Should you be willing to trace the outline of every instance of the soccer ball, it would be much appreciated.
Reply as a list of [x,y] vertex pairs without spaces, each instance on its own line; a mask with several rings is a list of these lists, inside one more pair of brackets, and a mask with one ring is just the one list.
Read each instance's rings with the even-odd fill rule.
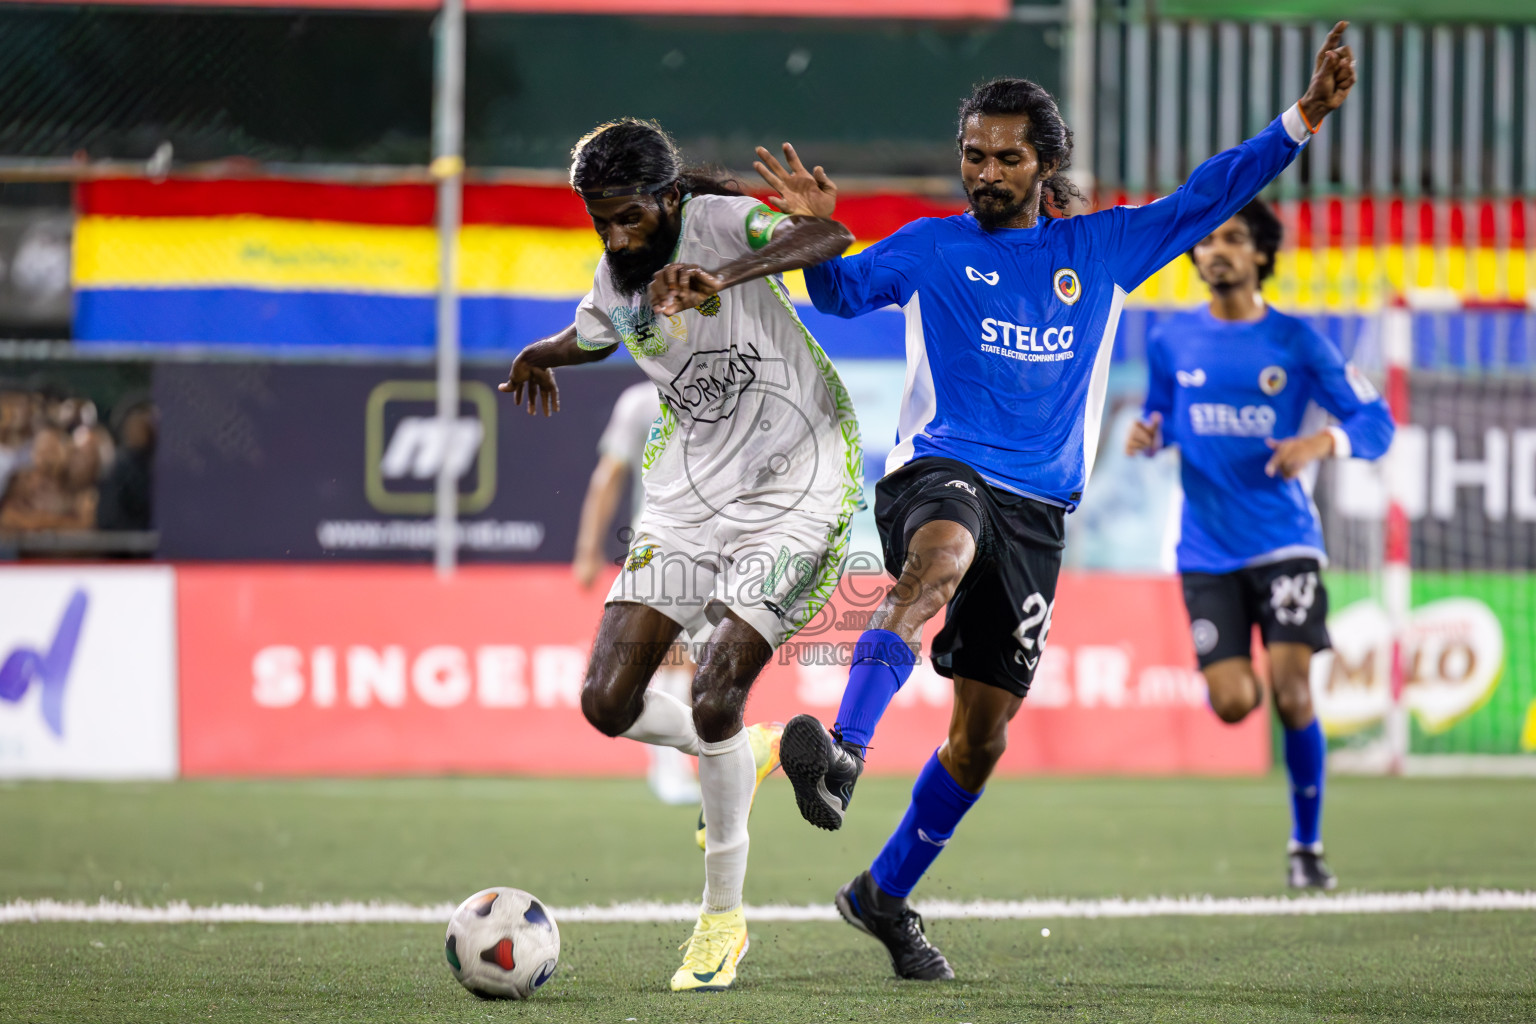
[[540,901],[523,890],[496,886],[477,893],[465,900],[455,911],[448,924],[445,955],[455,978],[474,995],[484,999],[526,999],[555,974],[560,948],[559,930],[552,916]]

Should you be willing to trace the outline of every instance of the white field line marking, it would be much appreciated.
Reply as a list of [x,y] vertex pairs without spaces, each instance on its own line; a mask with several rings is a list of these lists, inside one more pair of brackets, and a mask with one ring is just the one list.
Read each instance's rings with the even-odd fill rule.
[[[992,920],[1241,916],[1295,916],[1513,910],[1536,911],[1536,891],[1430,889],[1422,892],[1320,894],[1291,897],[1214,898],[1209,896],[1136,899],[920,902],[915,906],[926,918]],[[354,902],[268,906],[223,904],[197,907],[184,903],[145,907],[104,901],[94,904],[45,900],[0,903],[0,924],[17,922],[226,923],[315,924],[364,923],[445,923],[455,908],[453,904],[422,905]],[[695,920],[699,906],[694,903],[631,902],[606,906],[551,908],[556,920],[569,923],[687,922]],[[839,918],[832,905],[781,905],[748,906],[746,915],[754,922],[834,921]]]

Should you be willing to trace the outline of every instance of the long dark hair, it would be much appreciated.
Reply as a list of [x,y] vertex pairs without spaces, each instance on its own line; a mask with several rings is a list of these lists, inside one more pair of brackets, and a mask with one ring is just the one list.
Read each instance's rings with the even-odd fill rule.
[[1055,98],[1043,87],[1030,80],[1015,78],[996,78],[977,87],[960,106],[956,142],[962,144],[966,121],[973,116],[1000,115],[1022,115],[1028,118],[1028,141],[1035,150],[1042,168],[1052,166],[1054,171],[1042,180],[1040,216],[1066,216],[1073,199],[1087,202],[1086,198],[1063,173],[1070,165],[1074,136],[1062,117]]
[[579,194],[600,193],[605,189],[631,190],[629,194],[656,194],[676,185],[683,195],[743,195],[744,190],[740,182],[721,169],[705,166],[685,166],[680,151],[671,136],[654,121],[625,117],[599,125],[577,142],[571,153],[570,184]]

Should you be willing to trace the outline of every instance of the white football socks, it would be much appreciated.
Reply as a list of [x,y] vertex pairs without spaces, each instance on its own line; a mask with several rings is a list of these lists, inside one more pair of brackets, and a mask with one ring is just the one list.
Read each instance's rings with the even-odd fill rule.
[[699,742],[699,776],[706,830],[704,910],[707,914],[733,910],[741,904],[749,847],[748,820],[754,788],[756,769],[747,733],[744,727],[730,738],[717,743]]
[[641,714],[622,736],[640,742],[674,748],[694,756],[699,753],[699,742],[693,722],[691,706],[670,694],[653,687],[646,690]]
[[[646,747],[649,759],[648,783],[655,796],[664,803],[672,805],[697,804],[701,795],[695,772],[695,758],[682,750],[654,744]],[[686,704],[691,704],[692,671],[689,667],[674,666],[660,668],[651,679],[650,688],[668,695]]]

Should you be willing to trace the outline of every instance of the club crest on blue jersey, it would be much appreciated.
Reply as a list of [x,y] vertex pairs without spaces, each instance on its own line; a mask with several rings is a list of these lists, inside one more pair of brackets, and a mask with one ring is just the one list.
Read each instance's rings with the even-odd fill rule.
[[1075,271],[1069,268],[1063,268],[1056,271],[1053,277],[1053,289],[1057,297],[1068,306],[1076,303],[1082,293],[1082,286],[1079,277]]
[[1277,394],[1285,388],[1287,381],[1286,371],[1278,365],[1272,365],[1264,368],[1259,375],[1259,386],[1266,395],[1273,396]]

